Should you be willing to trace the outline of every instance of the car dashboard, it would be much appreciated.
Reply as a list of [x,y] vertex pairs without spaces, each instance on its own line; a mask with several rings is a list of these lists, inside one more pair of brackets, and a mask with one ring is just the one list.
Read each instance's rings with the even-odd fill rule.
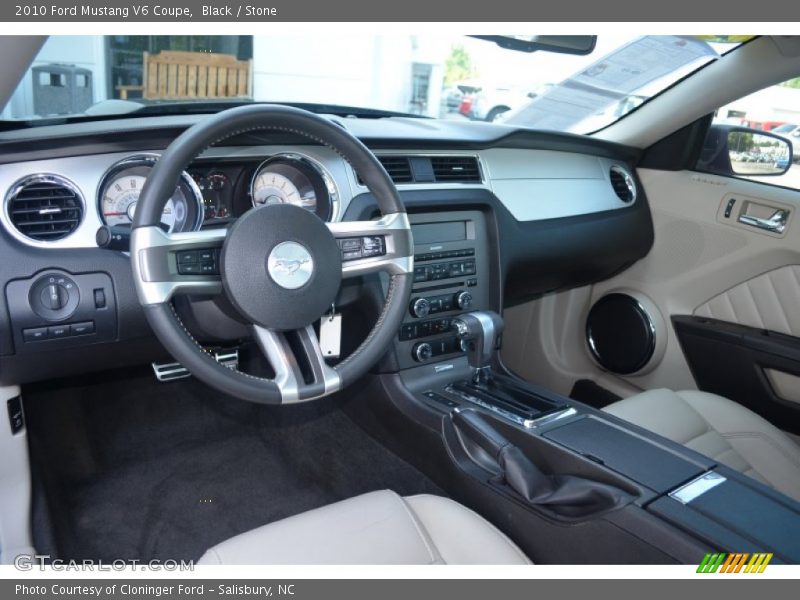
[[[393,180],[409,212],[415,240],[415,279],[411,305],[385,368],[401,370],[446,360],[459,352],[448,332],[451,318],[469,309],[499,310],[541,294],[603,279],[643,256],[652,244],[652,225],[644,193],[635,176],[636,151],[585,137],[519,130],[507,126],[414,119],[335,119],[371,148]],[[0,234],[4,310],[0,312],[0,377],[5,384],[16,384],[151,361],[164,354],[150,332],[135,293],[127,252],[98,247],[98,230],[130,228],[139,192],[160,152],[200,116],[95,121],[81,124],[57,124],[0,134],[0,190],[3,194]],[[169,231],[183,231],[227,227],[248,210],[270,203],[295,203],[329,222],[376,218],[378,205],[356,172],[335,150],[299,138],[267,132],[235,136],[206,150],[186,168],[164,210],[161,227]],[[203,324],[202,301],[188,305],[187,323]],[[369,239],[352,248],[341,248],[344,261],[368,251]],[[196,268],[214,268],[212,255],[196,261]],[[347,311],[349,287],[344,285],[338,301]],[[360,328],[354,323],[350,347],[358,345]],[[220,331],[205,331],[208,340],[219,342]]]

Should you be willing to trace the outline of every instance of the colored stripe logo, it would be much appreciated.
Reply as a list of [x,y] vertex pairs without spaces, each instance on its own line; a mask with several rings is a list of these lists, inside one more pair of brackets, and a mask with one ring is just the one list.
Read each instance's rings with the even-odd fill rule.
[[773,553],[733,553],[729,554],[723,553],[707,553],[697,569],[696,573],[748,573],[752,574],[759,573],[763,573],[773,556]]

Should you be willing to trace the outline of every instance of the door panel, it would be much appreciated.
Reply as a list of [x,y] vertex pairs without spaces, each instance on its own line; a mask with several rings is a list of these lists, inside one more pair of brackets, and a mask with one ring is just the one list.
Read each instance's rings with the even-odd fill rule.
[[694,315],[711,318],[800,337],[800,265],[788,265],[770,271],[741,283],[709,300],[694,310]]
[[[590,378],[623,397],[641,390],[654,388],[689,389],[698,387],[670,320],[676,316],[708,317],[800,337],[800,223],[794,223],[793,215],[800,206],[800,192],[755,182],[687,171],[674,172],[640,169],[638,174],[646,190],[654,222],[655,240],[650,254],[612,279],[591,286],[553,295],[507,310],[503,357],[508,365],[525,377],[568,393],[575,380]],[[666,350],[645,370],[629,376],[615,375],[600,368],[589,353],[585,332],[586,315],[593,304],[605,294],[620,290],[631,290],[650,299],[668,326],[658,334],[666,341]],[[785,208],[789,215],[783,232],[768,232],[738,220],[742,213],[770,217],[774,208]],[[769,403],[772,389],[767,375],[761,372],[761,402]],[[800,380],[782,378],[783,392],[800,394],[794,387]]]

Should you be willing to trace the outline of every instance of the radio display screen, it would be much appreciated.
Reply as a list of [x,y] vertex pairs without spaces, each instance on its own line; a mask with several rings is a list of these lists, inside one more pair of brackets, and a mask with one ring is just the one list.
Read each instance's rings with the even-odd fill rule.
[[412,225],[412,232],[415,244],[425,244],[449,242],[462,241],[467,239],[467,232],[466,221],[454,221],[452,222],[447,222]]

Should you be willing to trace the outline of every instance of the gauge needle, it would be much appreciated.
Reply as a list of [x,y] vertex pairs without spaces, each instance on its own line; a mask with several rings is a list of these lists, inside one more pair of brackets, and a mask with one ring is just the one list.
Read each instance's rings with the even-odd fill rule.
[[104,216],[123,216],[127,214],[126,212],[110,212],[106,213],[103,213]]

